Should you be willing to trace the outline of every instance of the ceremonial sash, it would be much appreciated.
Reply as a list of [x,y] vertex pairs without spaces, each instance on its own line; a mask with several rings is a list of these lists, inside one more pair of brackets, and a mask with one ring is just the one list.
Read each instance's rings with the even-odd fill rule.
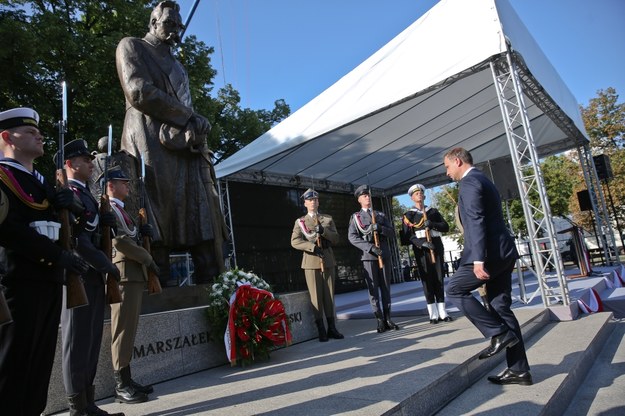
[[10,170],[0,165],[0,179],[14,195],[27,206],[33,209],[42,211],[48,209],[50,205],[47,199],[44,199],[42,203],[35,202],[33,198],[24,191],[19,183]]

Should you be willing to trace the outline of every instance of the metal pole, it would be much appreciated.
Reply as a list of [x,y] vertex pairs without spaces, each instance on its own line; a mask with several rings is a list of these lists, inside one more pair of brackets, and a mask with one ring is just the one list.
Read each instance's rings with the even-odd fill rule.
[[[611,207],[613,212],[614,218],[621,242],[622,248],[625,248],[625,246],[623,242],[623,236],[618,218],[617,212],[616,212],[614,204],[609,185],[609,183],[608,179],[604,179],[604,183],[605,183]],[[618,260],[618,253],[615,253],[615,256]],[[614,250],[617,250],[616,246]]]
[[190,24],[192,18],[199,3],[199,0],[195,0],[186,19],[185,20],[184,27],[181,32],[180,35],[181,42],[187,29],[189,24]]

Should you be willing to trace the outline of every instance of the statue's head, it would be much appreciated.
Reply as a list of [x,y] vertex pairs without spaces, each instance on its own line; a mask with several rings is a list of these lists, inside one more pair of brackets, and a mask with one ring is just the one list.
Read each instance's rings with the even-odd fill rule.
[[149,32],[163,42],[173,46],[181,41],[180,34],[184,27],[180,13],[180,6],[174,1],[162,1],[157,4],[151,13],[149,27]]

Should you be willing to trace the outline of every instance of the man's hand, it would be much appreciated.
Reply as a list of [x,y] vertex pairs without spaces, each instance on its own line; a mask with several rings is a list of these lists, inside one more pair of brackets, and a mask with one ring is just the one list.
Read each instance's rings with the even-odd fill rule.
[[433,223],[429,220],[425,220],[424,223],[424,228],[429,229],[433,229]]
[[313,253],[318,256],[321,257],[323,257],[323,249],[320,247],[316,245],[314,245]]
[[58,265],[70,272],[81,275],[87,272],[89,268],[89,264],[81,257],[69,251],[62,251],[60,256],[58,260]]
[[431,242],[426,241],[422,243],[421,248],[423,249],[434,250],[435,248],[434,244]]
[[382,250],[382,249],[374,245],[370,250],[371,254],[372,254],[378,257],[382,256],[383,251]]
[[152,225],[147,223],[142,225],[141,224],[139,231],[142,237],[152,238],[154,233],[154,230]]
[[324,227],[320,224],[319,224],[315,226],[315,232],[319,234],[319,235],[323,234],[324,230]]
[[488,272],[486,270],[484,266],[484,263],[474,263],[474,273],[479,280],[489,280],[490,276]]
[[371,226],[371,230],[374,232],[378,232],[380,229],[379,225],[376,223],[372,223]]
[[205,135],[209,133],[211,126],[208,120],[204,117],[196,113],[194,113],[189,120],[190,124],[191,123],[196,134]]
[[84,212],[85,208],[81,201],[77,198],[72,190],[68,188],[62,188],[55,192],[52,198],[52,204],[57,211],[63,209],[67,209],[71,211],[75,216],[80,216]]

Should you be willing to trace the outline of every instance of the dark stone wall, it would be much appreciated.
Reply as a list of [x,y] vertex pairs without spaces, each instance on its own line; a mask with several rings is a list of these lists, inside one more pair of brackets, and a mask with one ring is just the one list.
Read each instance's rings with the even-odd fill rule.
[[[304,274],[301,268],[302,253],[290,247],[290,239],[295,220],[306,212],[301,195],[306,188],[292,188],[236,182],[229,182],[230,207],[238,268],[248,271],[253,271],[271,284],[276,293],[284,293],[306,289]],[[360,207],[353,195],[333,193],[320,191],[320,212],[332,216],[340,236],[340,243],[333,248],[337,263],[336,293],[365,288],[359,251],[348,242],[347,233],[350,215]],[[374,205],[380,206],[380,201],[374,201]]]

